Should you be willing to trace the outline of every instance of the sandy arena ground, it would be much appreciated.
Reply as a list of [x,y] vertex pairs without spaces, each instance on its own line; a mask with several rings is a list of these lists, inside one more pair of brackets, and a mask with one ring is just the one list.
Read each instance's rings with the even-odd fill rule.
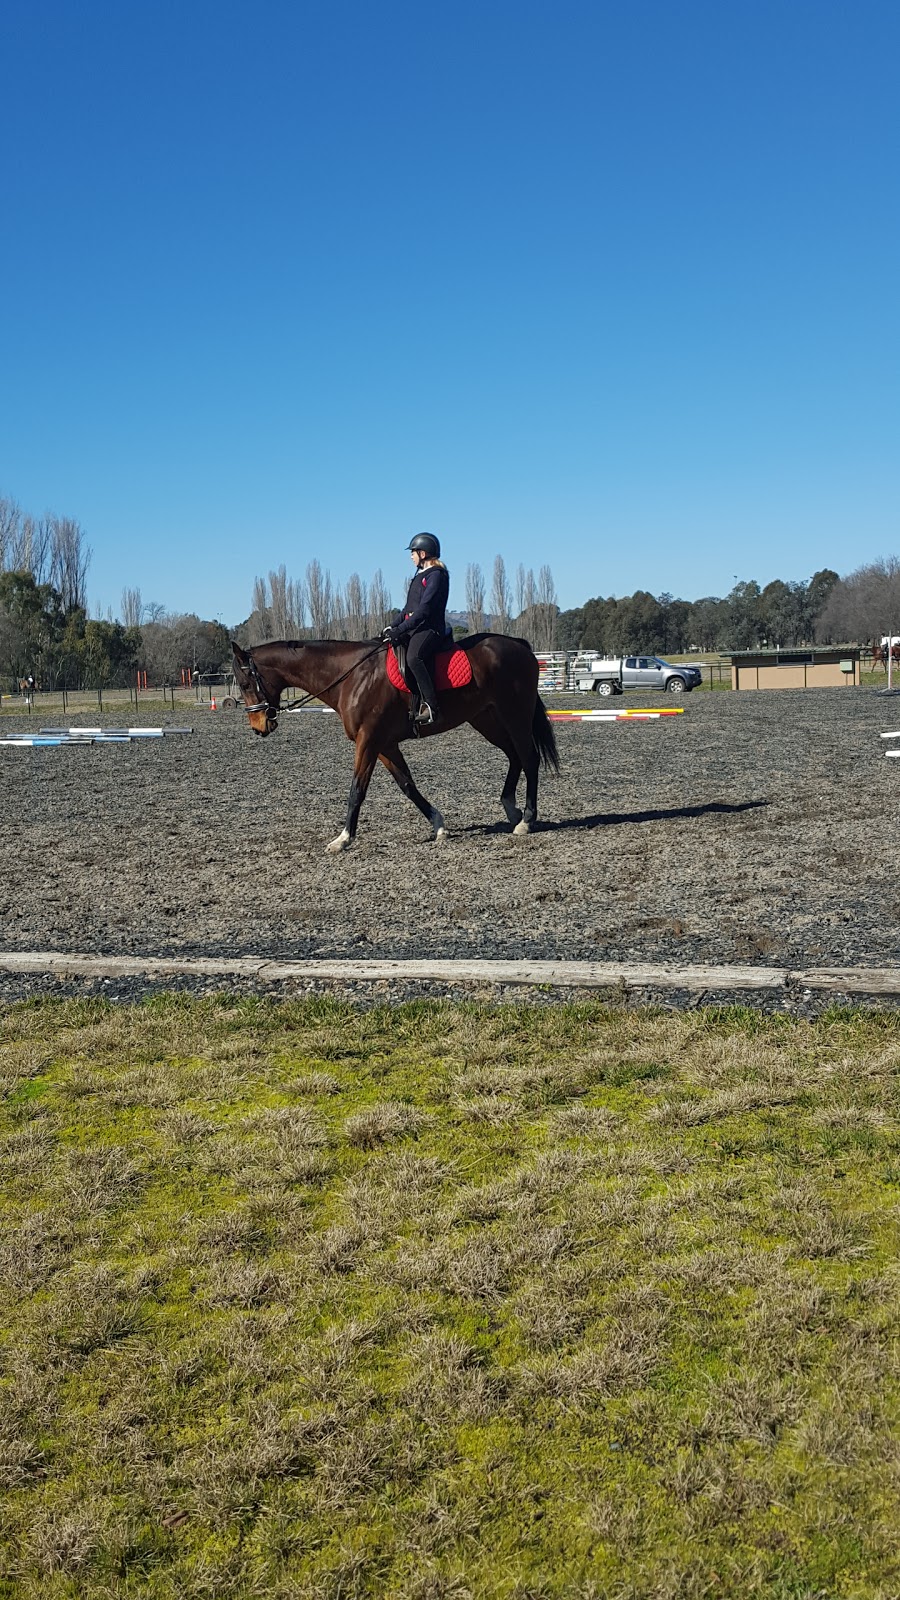
[[[498,803],[506,763],[469,729],[406,747],[422,791],[443,811],[451,837],[440,844],[380,767],[376,772],[352,852],[332,858],[323,847],[342,827],[353,754],[336,717],[306,713],[287,718],[268,741],[253,737],[240,713],[195,711],[192,736],[110,747],[0,750],[5,825],[0,843],[0,946],[7,949],[201,954],[264,953],[273,957],[422,955],[760,963],[778,965],[891,965],[900,953],[900,890],[897,883],[900,763],[886,760],[880,732],[900,725],[900,702],[865,690],[698,694],[685,698],[683,716],[643,724],[557,725],[561,777],[541,776],[540,830],[527,839],[512,838]],[[2,731],[34,730],[45,718],[3,718]]]

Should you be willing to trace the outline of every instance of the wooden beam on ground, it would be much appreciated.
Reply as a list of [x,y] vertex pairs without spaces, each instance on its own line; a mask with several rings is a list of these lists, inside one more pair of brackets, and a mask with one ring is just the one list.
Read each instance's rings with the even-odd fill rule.
[[734,964],[669,964],[523,960],[268,960],[264,957],[209,958],[12,951],[0,953],[0,971],[102,979],[145,978],[257,979],[262,982],[431,982],[451,984],[524,985],[553,988],[677,990],[695,992],[814,990],[881,996],[900,995],[900,968],[830,968],[789,970],[785,968]]

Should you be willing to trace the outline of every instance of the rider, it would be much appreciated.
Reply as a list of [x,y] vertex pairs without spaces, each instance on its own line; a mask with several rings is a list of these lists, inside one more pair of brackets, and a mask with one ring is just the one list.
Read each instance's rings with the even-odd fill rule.
[[392,644],[407,642],[407,661],[419,688],[422,706],[416,721],[426,726],[437,722],[440,714],[431,669],[433,658],[438,648],[446,641],[447,627],[445,615],[449,592],[449,573],[440,559],[440,542],[432,533],[422,532],[413,537],[408,547],[417,571],[410,584],[404,611],[392,627],[385,628],[382,638]]

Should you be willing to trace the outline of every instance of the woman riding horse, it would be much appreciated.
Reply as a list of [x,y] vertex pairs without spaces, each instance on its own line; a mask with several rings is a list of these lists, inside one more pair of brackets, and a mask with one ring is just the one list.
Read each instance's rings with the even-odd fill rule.
[[[500,802],[515,835],[527,835],[536,824],[539,768],[559,769],[554,731],[538,694],[538,663],[527,640],[483,632],[461,641],[455,650],[447,637],[448,659],[438,667],[446,671],[448,688],[437,725],[429,640],[412,655],[427,710],[423,726],[412,727],[408,713],[409,693],[388,669],[384,641],[273,641],[246,650],[233,643],[234,672],[251,728],[264,738],[277,729],[283,691],[291,685],[335,709],[356,749],[344,828],[326,848],[333,853],[347,849],[355,838],[360,811],[376,762],[381,762],[402,791],[430,823],[436,839],[447,835],[443,816],[418,789],[400,748],[412,735],[437,736],[467,723],[504,754],[509,764]],[[405,617],[389,632],[400,639],[428,632],[437,644],[446,602],[447,576],[433,535],[421,534],[411,541],[417,573],[410,588]],[[517,806],[517,784],[525,773],[524,809]],[[437,597],[422,615],[418,602],[421,594]]]
[[417,571],[410,584],[404,611],[394,624],[384,629],[382,639],[392,645],[407,642],[407,663],[418,683],[422,705],[416,721],[425,726],[436,723],[440,716],[432,671],[432,663],[437,650],[447,640],[446,607],[449,594],[449,573],[440,558],[440,543],[436,536],[425,531],[413,537],[408,547]]

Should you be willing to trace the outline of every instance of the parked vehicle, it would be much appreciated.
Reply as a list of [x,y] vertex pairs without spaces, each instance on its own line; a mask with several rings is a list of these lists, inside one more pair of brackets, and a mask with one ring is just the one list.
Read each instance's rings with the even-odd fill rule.
[[620,694],[630,689],[659,689],[672,694],[683,694],[701,685],[702,677],[700,669],[694,666],[680,664],[674,665],[656,656],[629,655],[625,657],[601,657],[579,656],[573,664],[571,679],[573,689],[585,692],[595,692],[603,696]]

